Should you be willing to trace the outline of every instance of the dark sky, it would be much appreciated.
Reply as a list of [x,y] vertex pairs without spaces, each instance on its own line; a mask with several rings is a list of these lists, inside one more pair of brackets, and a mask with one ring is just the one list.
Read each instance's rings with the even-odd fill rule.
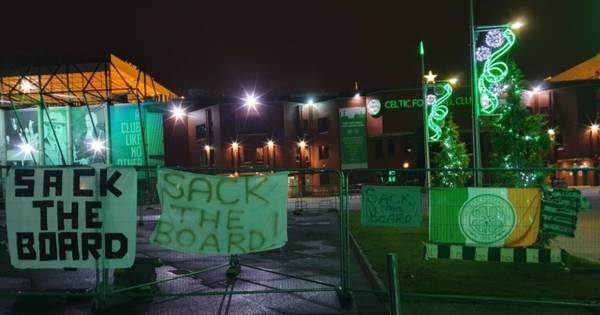
[[[85,1],[3,1],[0,5],[0,28],[3,36],[0,45],[0,64],[4,66],[90,61],[110,52],[142,66],[160,82],[178,93],[193,88],[203,88],[214,93],[240,94],[243,88],[255,87],[261,93],[313,92],[320,91],[350,91],[357,80],[362,90],[396,87],[414,87],[419,81],[417,46],[420,39],[425,40],[427,67],[444,76],[458,75],[464,80],[468,80],[468,0],[427,1],[423,0],[357,1],[322,0],[318,1],[174,1]],[[538,80],[566,69],[600,52],[600,0],[476,0],[476,24],[500,24],[522,17],[527,24],[518,34],[518,42],[512,53],[529,80]]]

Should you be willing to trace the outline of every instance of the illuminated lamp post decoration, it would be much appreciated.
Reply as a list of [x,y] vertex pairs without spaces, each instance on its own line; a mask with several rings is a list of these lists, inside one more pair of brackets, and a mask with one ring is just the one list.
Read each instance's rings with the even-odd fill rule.
[[[497,94],[498,90],[504,90],[507,88],[500,83],[508,74],[508,68],[506,64],[499,59],[508,52],[515,42],[515,36],[512,30],[520,29],[524,24],[519,21],[502,25],[490,26],[475,26],[474,7],[474,0],[469,1],[470,14],[469,18],[471,43],[471,80],[473,105],[472,109],[473,141],[473,152],[475,172],[475,177],[474,186],[481,186],[483,179],[483,174],[478,170],[482,168],[481,155],[480,130],[480,115],[490,115],[494,113],[498,107],[499,103]],[[479,36],[483,32],[487,32],[485,35],[485,45],[477,47],[477,43]],[[478,78],[478,63],[483,62],[482,77]]]
[[483,63],[481,75],[478,79],[477,86],[479,91],[480,99],[481,111],[483,115],[493,115],[498,108],[499,104],[499,96],[502,92],[503,82],[506,78],[508,74],[508,65],[504,62],[499,60],[514,46],[516,38],[514,32],[509,28],[503,30],[499,29],[492,29],[485,34],[485,44],[488,46],[481,46],[476,49],[476,60]]
[[429,129],[429,142],[435,142],[440,141],[442,134],[442,128],[444,121],[448,114],[449,110],[445,103],[451,97],[453,90],[449,81],[441,81],[434,85],[432,91],[426,96],[426,100],[425,102],[427,106],[431,106],[431,110],[429,112],[427,122],[427,126]]

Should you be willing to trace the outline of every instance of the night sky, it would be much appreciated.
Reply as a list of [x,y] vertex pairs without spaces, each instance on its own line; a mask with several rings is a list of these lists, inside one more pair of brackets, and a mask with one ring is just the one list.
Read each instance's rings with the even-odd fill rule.
[[[163,84],[180,94],[189,89],[204,89],[213,94],[240,95],[243,88],[250,89],[256,86],[257,92],[276,94],[296,92],[350,91],[357,80],[362,91],[396,87],[417,87],[420,79],[417,46],[420,39],[425,41],[427,66],[444,77],[457,75],[467,81],[469,73],[468,0],[424,1],[293,1],[122,1],[105,1],[3,1],[0,5],[0,23],[2,35],[0,46],[0,66],[9,67],[31,64],[52,64],[98,60],[110,52],[141,66]],[[500,24],[521,18],[526,22],[526,27],[518,32],[518,42],[512,53],[528,79],[535,81],[560,72],[600,52],[600,0],[476,0],[476,24]]]

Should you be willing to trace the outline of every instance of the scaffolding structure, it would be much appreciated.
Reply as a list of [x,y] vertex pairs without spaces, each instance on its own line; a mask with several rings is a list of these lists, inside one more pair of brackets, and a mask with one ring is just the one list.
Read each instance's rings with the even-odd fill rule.
[[[157,82],[149,75],[134,65],[111,54],[106,60],[88,64],[65,64],[53,66],[40,66],[0,71],[0,164],[9,166],[16,153],[6,146],[18,147],[22,157],[21,165],[64,165],[101,163],[113,164],[111,119],[116,107],[128,115],[142,139],[128,142],[141,142],[143,149],[143,163],[128,163],[127,165],[148,166],[148,137],[146,133],[145,112],[161,112],[164,108],[165,103],[179,96]],[[91,145],[80,143],[84,137],[74,137],[73,132],[80,132],[83,128],[88,135],[86,139],[92,139],[107,149],[102,152],[91,152],[97,159],[78,158],[73,147],[83,147]],[[26,124],[22,116],[28,114],[32,117],[34,110],[36,116]],[[53,151],[56,161],[50,161],[48,150]],[[79,117],[82,123],[79,127],[73,121],[74,117]],[[131,117],[134,111],[124,109],[137,108],[137,117]]]

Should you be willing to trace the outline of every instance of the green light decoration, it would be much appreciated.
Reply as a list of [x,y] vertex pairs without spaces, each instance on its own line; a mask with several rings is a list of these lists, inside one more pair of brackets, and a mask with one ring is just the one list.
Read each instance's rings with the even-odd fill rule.
[[429,142],[435,142],[440,141],[442,134],[442,126],[447,115],[449,110],[445,103],[451,96],[453,92],[452,85],[448,82],[440,82],[440,84],[435,86],[436,88],[441,86],[441,90],[440,95],[433,95],[431,94],[427,96],[426,101],[428,103],[432,100],[432,107],[427,120],[427,124],[430,131]]
[[[498,60],[512,48],[517,38],[511,29],[506,29],[501,32],[498,30],[489,31],[486,40],[486,44],[499,47],[488,55],[483,53],[490,51],[492,49],[477,49],[478,53],[477,60],[481,61],[485,61],[481,75],[478,81],[478,87],[480,94],[481,110],[483,115],[492,115],[498,108],[499,103],[497,87],[503,82],[507,76],[509,71],[507,63]],[[500,33],[503,39],[502,41],[498,36]],[[484,46],[480,48],[488,48]]]

